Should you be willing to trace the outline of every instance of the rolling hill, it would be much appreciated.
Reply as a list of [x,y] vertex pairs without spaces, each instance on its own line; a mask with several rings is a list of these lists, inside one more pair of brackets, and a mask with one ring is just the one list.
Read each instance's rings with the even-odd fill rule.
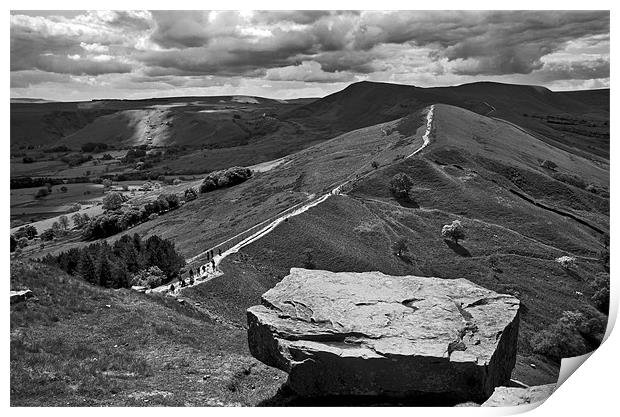
[[577,152],[587,157],[609,157],[609,90],[590,90],[586,92],[553,92],[543,87],[485,82],[480,82],[451,87],[422,88],[413,86],[370,82],[361,82],[353,84],[341,91],[291,111],[286,118],[294,120],[303,120],[306,125],[327,125],[336,131],[342,132],[399,118],[430,104],[441,103],[465,108],[480,114],[505,119],[539,135],[539,139],[572,152]]
[[[36,321],[54,312],[53,303],[44,302],[32,327],[24,325],[31,317],[23,310],[12,312],[12,345],[27,359],[11,363],[23,390],[15,394],[19,401],[33,396],[108,405],[134,403],[135,397],[159,404],[210,403],[269,404],[281,383],[280,374],[263,366],[250,356],[244,343],[245,311],[295,267],[343,271],[380,271],[387,274],[434,276],[446,279],[465,278],[497,292],[515,295],[523,305],[516,367],[512,377],[529,385],[556,382],[560,363],[536,350],[534,338],[554,326],[566,311],[582,311],[602,321],[592,305],[592,279],[605,268],[598,257],[609,229],[609,94],[607,90],[557,93],[537,87],[484,83],[431,89],[375,83],[357,83],[338,93],[311,102],[265,103],[277,112],[269,116],[255,103],[213,103],[206,110],[225,110],[241,116],[224,120],[242,129],[270,116],[278,120],[275,132],[247,137],[231,125],[215,122],[222,112],[204,113],[206,120],[186,112],[205,110],[204,105],[186,104],[151,108],[124,108],[101,116],[61,140],[80,140],[81,130],[96,132],[118,126],[130,132],[145,128],[144,118],[160,117],[152,140],[173,143],[182,126],[212,122],[228,131],[228,138],[215,134],[207,140],[221,165],[267,160],[279,151],[278,159],[239,185],[206,193],[176,209],[128,230],[144,236],[155,235],[172,240],[187,260],[213,247],[225,250],[290,209],[314,200],[346,182],[346,186],[309,210],[281,222],[271,232],[224,259],[220,267],[224,274],[180,292],[183,303],[176,304],[166,297],[92,288],[60,273],[53,281],[39,278],[57,272],[43,269],[18,273],[13,281],[62,300],[73,286],[88,301],[73,308],[64,304],[57,324],[45,331]],[[86,353],[77,359],[88,380],[118,395],[118,400],[103,401],[104,393],[74,388],[73,375],[65,365],[72,346],[54,345],[53,330],[74,338],[87,337],[87,325],[102,326],[110,340],[87,340],[112,364],[109,368],[88,367]],[[407,174],[413,181],[409,199],[396,198],[389,189],[395,174]],[[466,238],[458,244],[441,238],[442,226],[458,219],[466,229]],[[58,379],[26,371],[48,354]],[[37,257],[87,243],[58,241],[37,251]],[[142,196],[141,203],[163,192],[178,192],[199,182],[186,182]],[[424,142],[430,105],[434,108],[428,145],[408,159]],[[195,150],[172,163],[193,164],[205,154]],[[196,375],[221,372],[205,390]],[[137,124],[127,123],[126,112],[145,112]],[[574,267],[567,268],[557,261],[563,256],[574,257]],[[151,395],[156,387],[167,383],[168,394]],[[192,357],[208,358],[208,363],[193,366]],[[205,262],[200,256],[187,266],[196,268]],[[132,106],[136,103],[115,102],[104,106]],[[407,248],[399,255],[395,248],[399,242]],[[111,346],[123,346],[117,359]],[[307,132],[293,137],[288,128]],[[133,380],[120,374],[134,372]],[[176,366],[175,357],[187,364]]]

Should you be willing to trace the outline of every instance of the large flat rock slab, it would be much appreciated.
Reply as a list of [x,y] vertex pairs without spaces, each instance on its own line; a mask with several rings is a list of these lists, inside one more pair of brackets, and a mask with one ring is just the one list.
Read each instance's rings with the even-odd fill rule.
[[288,385],[298,394],[304,396],[360,395],[398,396],[435,395],[459,401],[484,401],[492,394],[495,387],[507,383],[515,363],[520,302],[513,296],[499,294],[462,279],[451,280],[416,276],[390,276],[377,272],[351,273],[293,268],[288,276],[262,296],[262,304],[248,309],[248,340],[251,353],[259,360],[289,373]]

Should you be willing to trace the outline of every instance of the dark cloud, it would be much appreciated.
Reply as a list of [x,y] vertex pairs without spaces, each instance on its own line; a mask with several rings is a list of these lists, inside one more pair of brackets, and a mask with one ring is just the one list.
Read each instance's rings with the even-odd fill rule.
[[314,46],[313,38],[307,32],[290,31],[274,28],[272,36],[257,42],[245,39],[226,37],[212,39],[207,46],[169,49],[160,51],[146,51],[136,55],[136,59],[148,66],[159,68],[159,73],[163,76],[162,69],[168,69],[170,74],[237,75],[263,73],[265,69],[294,63],[297,56],[311,53]]
[[340,12],[332,11],[308,10],[303,10],[299,11],[257,11],[252,20],[256,23],[261,24],[271,24],[283,22],[290,22],[300,24],[310,24],[315,22],[325,16],[338,15]]
[[455,67],[455,74],[478,75],[526,74],[543,67],[542,57],[558,50],[570,40],[592,35],[609,32],[609,12],[557,12],[552,14],[537,12],[500,12],[489,15],[486,30],[477,36],[466,37],[447,47],[442,54],[450,61],[462,60],[464,65]]
[[[188,85],[205,86],[222,85],[224,77],[235,79],[317,83],[336,83],[368,78],[378,80],[408,80],[414,77],[425,82],[440,78],[449,82],[481,77],[512,77],[521,80],[527,75],[532,80],[550,84],[559,80],[609,79],[609,11],[260,11],[251,13],[231,11],[146,11],[40,12],[11,13],[11,67],[13,88],[52,82],[62,83],[65,78],[41,74],[101,77],[114,74],[125,74],[124,81],[117,84],[129,89],[143,85],[180,87]],[[561,58],[551,58],[558,53],[566,55]]]

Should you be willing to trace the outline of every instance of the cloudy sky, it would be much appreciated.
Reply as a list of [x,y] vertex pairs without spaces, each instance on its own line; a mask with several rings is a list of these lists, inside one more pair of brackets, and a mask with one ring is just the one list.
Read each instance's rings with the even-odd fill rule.
[[10,24],[11,66],[11,97],[33,97],[60,100],[103,98],[137,98],[158,96],[243,94],[280,98],[323,96],[341,89],[353,82],[367,80],[409,84],[425,87],[458,84],[482,80],[543,85],[555,90],[609,87],[610,25],[608,12],[584,11],[580,12],[534,11],[530,12],[374,11],[258,11],[254,12],[212,11],[63,11],[56,12],[12,11]]

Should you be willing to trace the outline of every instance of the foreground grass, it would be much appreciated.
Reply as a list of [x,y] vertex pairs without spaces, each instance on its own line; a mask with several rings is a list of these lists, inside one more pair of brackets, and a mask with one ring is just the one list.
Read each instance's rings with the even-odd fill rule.
[[221,405],[254,405],[273,396],[284,379],[281,372],[264,366],[252,358],[247,351],[246,333],[243,327],[209,317],[208,313],[186,302],[182,304],[172,298],[140,294],[126,290],[111,290],[98,288],[44,265],[14,262],[11,267],[11,288],[30,288],[38,299],[11,306],[11,406],[71,406],[82,405],[99,406],[194,405],[198,406]]

